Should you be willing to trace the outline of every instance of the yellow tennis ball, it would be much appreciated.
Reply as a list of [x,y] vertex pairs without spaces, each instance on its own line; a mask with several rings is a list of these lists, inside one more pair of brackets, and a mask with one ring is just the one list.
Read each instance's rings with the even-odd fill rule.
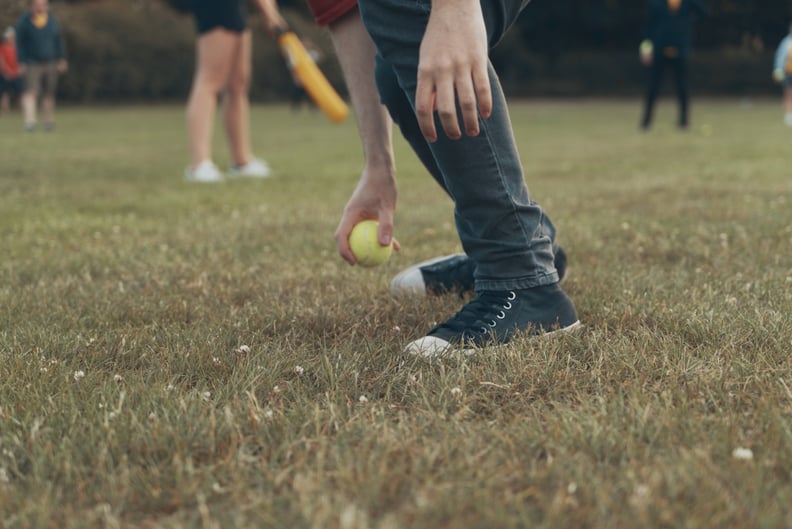
[[365,220],[355,225],[352,230],[349,237],[349,242],[350,248],[355,257],[358,264],[364,267],[371,267],[379,265],[387,261],[392,253],[392,243],[386,246],[380,245],[377,234],[378,228],[378,222],[373,220]]

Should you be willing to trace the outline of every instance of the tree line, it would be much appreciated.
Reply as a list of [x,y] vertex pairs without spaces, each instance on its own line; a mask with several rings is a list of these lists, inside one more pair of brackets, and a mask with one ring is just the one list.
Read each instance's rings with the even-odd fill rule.
[[[533,0],[506,38],[493,53],[493,60],[503,79],[507,92],[513,95],[572,96],[605,95],[635,95],[641,91],[645,74],[637,59],[637,47],[643,35],[646,6],[645,0]],[[188,92],[192,75],[195,36],[192,19],[171,6],[190,0],[51,0],[53,11],[63,27],[72,69],[60,84],[63,98],[75,101],[150,100],[183,99]],[[771,93],[776,90],[769,77],[771,57],[777,43],[787,33],[792,15],[792,0],[708,0],[711,16],[697,24],[693,65],[694,90],[702,93],[740,95]],[[287,98],[292,82],[274,42],[262,31],[255,31],[255,62],[252,98],[267,101]],[[328,35],[314,26],[304,0],[280,0],[286,19],[300,32],[311,37],[326,53],[322,66],[331,82],[343,91],[343,82]],[[27,0],[0,0],[0,25],[12,25],[24,9]],[[257,18],[251,17],[251,25],[258,26]]]

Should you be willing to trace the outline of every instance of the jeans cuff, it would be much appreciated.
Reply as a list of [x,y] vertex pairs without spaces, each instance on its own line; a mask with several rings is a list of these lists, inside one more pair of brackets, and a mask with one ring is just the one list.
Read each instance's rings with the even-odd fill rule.
[[476,279],[475,284],[475,289],[477,292],[485,290],[494,291],[523,290],[558,283],[559,277],[557,271],[551,273],[508,279]]

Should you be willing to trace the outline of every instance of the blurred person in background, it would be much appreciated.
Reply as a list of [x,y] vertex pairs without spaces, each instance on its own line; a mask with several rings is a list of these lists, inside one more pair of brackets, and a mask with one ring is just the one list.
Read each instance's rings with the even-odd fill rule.
[[29,10],[21,16],[16,27],[16,41],[20,72],[24,79],[24,91],[22,97],[22,104],[25,129],[29,131],[35,130],[37,123],[37,105],[39,97],[41,98],[42,123],[45,130],[52,130],[54,126],[55,99],[59,75],[66,72],[68,65],[60,26],[49,11],[49,0],[29,0]]
[[18,97],[22,92],[23,87],[22,80],[20,75],[15,40],[15,31],[13,27],[9,27],[5,29],[0,42],[0,113],[6,113],[10,110],[11,96]]
[[654,107],[666,67],[673,70],[679,110],[677,124],[680,129],[687,129],[689,122],[689,88],[688,69],[692,46],[692,31],[694,23],[698,18],[708,16],[708,11],[701,0],[649,0],[649,9],[645,39],[641,42],[640,53],[642,62],[649,68],[649,79],[645,99],[644,111],[641,126],[641,130],[648,130],[651,125]]
[[780,43],[775,54],[773,76],[774,80],[783,85],[783,95],[786,125],[792,126],[792,24],[790,24],[789,33]]
[[[246,23],[245,0],[192,0],[191,10],[195,17],[198,35],[196,48],[197,64],[187,108],[187,121],[191,161],[184,174],[188,181],[208,183],[224,181],[224,175],[212,161],[211,146],[213,123],[218,100],[222,96],[224,125],[233,163],[229,170],[231,176],[266,178],[270,175],[270,168],[264,160],[255,157],[252,153],[249,130],[249,89],[252,65],[252,38]],[[274,35],[278,29],[287,27],[277,8],[275,0],[255,0],[256,4],[263,16],[265,25],[270,33]]]

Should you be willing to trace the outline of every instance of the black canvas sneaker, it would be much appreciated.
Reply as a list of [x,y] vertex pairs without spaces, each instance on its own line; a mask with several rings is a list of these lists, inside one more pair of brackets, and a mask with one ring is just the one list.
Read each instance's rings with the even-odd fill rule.
[[[453,291],[462,293],[474,290],[474,275],[475,267],[471,259],[463,253],[434,258],[412,266],[404,270],[395,276],[391,283],[391,293],[395,298],[422,297],[429,295],[439,295]],[[565,278],[567,269],[567,256],[561,247],[554,245],[554,263],[559,276],[559,283]]]
[[472,353],[478,348],[507,344],[515,334],[539,335],[572,330],[580,325],[573,303],[556,282],[555,284],[527,289],[507,291],[482,291],[453,317],[432,329],[426,336],[407,345],[405,352],[429,359],[441,357],[454,352]]

